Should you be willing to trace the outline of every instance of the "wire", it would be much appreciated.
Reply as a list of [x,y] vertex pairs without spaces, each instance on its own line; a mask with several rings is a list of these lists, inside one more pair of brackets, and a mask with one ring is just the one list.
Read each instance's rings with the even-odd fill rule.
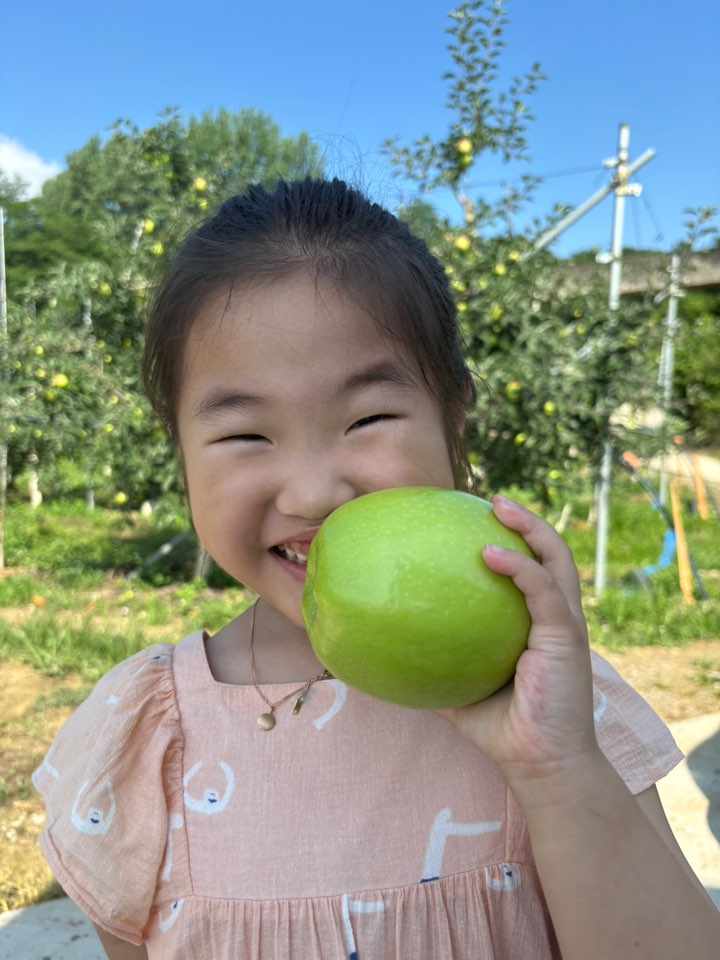
[[[550,179],[587,173],[603,169],[596,164],[591,167],[587,167],[564,170],[541,174],[531,173],[527,175],[542,181]],[[493,181],[471,182],[467,188],[474,189],[482,187],[501,186],[505,186],[523,179],[520,177]]]
[[643,203],[650,217],[656,232],[655,242],[662,242],[665,238],[664,233],[659,224],[655,215],[645,189],[641,195]]

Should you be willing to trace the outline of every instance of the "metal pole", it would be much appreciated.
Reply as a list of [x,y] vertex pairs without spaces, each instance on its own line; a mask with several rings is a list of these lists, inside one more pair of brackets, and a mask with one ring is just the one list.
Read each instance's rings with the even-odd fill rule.
[[609,308],[615,311],[619,308],[622,267],[622,244],[624,220],[625,194],[624,188],[627,180],[627,165],[629,142],[629,125],[621,124],[619,130],[618,148],[613,210],[610,275],[609,288]]
[[[92,315],[92,307],[90,298],[86,297],[83,301],[83,313],[82,318],[86,333],[86,338],[85,355],[88,360],[92,359],[94,341]],[[88,456],[87,475],[86,498],[86,509],[90,511],[95,510],[95,493],[93,476],[95,463],[94,443],[90,445],[90,451]]]
[[[544,232],[536,241],[530,251],[524,254],[522,259],[529,259],[535,253],[549,245],[555,238],[605,198],[617,185],[617,176],[610,183],[601,188],[577,207],[572,210],[556,224]],[[643,154],[626,166],[624,173],[626,179],[630,177],[634,172],[655,156],[655,150],[649,147]],[[616,166],[618,158],[613,158],[610,164]]]
[[[665,332],[662,349],[660,372],[663,408],[666,418],[672,401],[672,390],[674,371],[674,348],[677,325],[678,297],[680,296],[680,255],[674,254],[671,259],[669,296]],[[668,482],[666,466],[666,453],[663,452],[661,460],[661,470],[659,490],[659,500],[662,505],[666,506],[668,495]]]
[[[613,312],[619,307],[622,264],[622,239],[624,218],[625,186],[627,179],[627,165],[629,142],[629,125],[621,124],[619,128],[618,146],[617,151],[611,246],[611,256],[608,306]],[[609,521],[609,498],[611,481],[612,449],[608,423],[598,481],[596,488],[596,540],[594,586],[596,596],[600,596],[604,590],[606,582],[606,564]]]
[[4,542],[6,494],[7,490],[7,471],[8,457],[7,434],[7,368],[8,346],[7,307],[4,237],[4,208],[0,205],[0,570],[5,569]]
[[613,187],[612,182],[607,184],[569,213],[556,224],[541,234],[534,244],[530,253],[526,254],[524,258],[526,259],[534,253],[548,246],[555,238],[606,197],[611,191]]

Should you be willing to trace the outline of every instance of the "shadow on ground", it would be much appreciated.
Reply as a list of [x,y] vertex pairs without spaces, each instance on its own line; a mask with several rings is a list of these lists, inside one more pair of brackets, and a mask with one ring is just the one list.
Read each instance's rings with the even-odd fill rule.
[[708,826],[716,840],[720,845],[720,727],[715,734],[697,746],[687,757],[687,765],[695,781],[707,798],[709,803],[708,812]]

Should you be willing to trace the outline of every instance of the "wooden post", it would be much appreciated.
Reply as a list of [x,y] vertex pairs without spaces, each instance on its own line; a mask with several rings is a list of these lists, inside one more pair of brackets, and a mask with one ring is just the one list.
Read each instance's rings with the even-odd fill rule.
[[691,459],[696,501],[698,513],[701,519],[705,520],[709,518],[710,514],[704,478],[699,459],[695,454],[691,454]]
[[693,581],[688,548],[683,524],[679,491],[679,480],[675,478],[669,483],[672,514],[675,533],[679,583],[682,595],[687,604],[694,604],[695,600],[693,592]]

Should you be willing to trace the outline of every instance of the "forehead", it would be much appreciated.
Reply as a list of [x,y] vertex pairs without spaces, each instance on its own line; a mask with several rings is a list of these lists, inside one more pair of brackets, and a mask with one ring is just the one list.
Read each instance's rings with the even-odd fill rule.
[[303,275],[255,287],[235,286],[221,290],[204,305],[189,331],[183,351],[183,384],[191,382],[204,372],[241,371],[256,379],[274,375],[272,371],[289,367],[296,371],[319,373],[361,359],[377,362],[390,360],[410,372],[417,366],[406,350],[358,303],[330,282]]

